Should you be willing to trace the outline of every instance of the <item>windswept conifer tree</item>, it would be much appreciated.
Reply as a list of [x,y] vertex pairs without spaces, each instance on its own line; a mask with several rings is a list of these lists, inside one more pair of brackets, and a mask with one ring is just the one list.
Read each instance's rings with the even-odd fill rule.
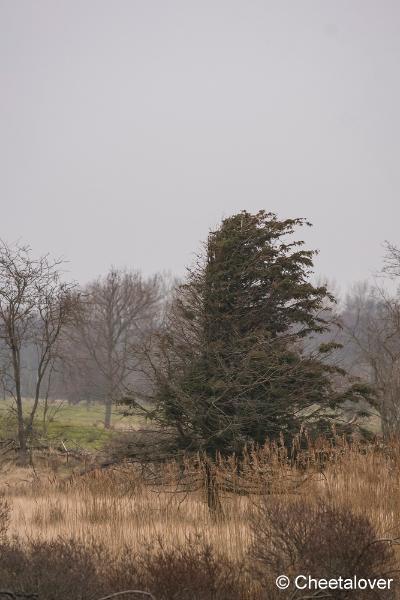
[[[142,409],[173,435],[175,445],[183,450],[201,450],[210,454],[238,452],[249,442],[263,443],[268,438],[283,437],[288,440],[306,424],[314,428],[326,426],[333,417],[335,409],[345,400],[368,396],[369,390],[359,384],[345,385],[345,373],[326,360],[331,351],[337,348],[337,344],[310,344],[310,338],[316,338],[328,328],[329,307],[335,300],[324,286],[314,286],[310,281],[315,251],[304,249],[304,243],[290,238],[297,228],[310,225],[303,218],[279,220],[276,215],[263,211],[253,214],[244,211],[224,220],[218,230],[210,233],[203,256],[189,273],[186,282],[178,288],[163,331],[153,338],[146,351],[151,390],[146,394],[134,394],[130,400],[134,407]],[[149,404],[141,402],[145,398],[153,404],[149,412]]]

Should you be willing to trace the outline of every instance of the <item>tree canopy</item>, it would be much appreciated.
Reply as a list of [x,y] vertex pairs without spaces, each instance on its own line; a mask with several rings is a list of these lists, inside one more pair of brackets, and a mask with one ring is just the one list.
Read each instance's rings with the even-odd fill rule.
[[[310,282],[315,251],[304,249],[304,242],[291,239],[297,228],[310,225],[303,218],[279,220],[275,214],[263,211],[253,214],[243,211],[224,220],[219,228],[209,234],[204,254],[189,272],[186,282],[178,287],[164,328],[146,348],[151,386],[147,393],[153,407],[149,414],[174,435],[176,445],[183,449],[200,449],[210,453],[240,452],[244,445],[250,442],[263,443],[266,438],[282,436],[289,439],[306,423],[321,427],[342,401],[369,394],[360,384],[345,385],[343,371],[329,363],[327,357],[337,344],[309,344],[311,338],[328,329],[328,306],[335,301],[325,286],[315,286]],[[137,394],[131,400],[136,407],[143,407]]]

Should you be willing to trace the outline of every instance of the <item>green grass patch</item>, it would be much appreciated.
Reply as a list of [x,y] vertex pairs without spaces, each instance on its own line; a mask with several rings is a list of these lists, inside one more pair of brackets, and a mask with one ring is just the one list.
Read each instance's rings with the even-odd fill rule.
[[[101,403],[86,403],[72,404],[56,402],[49,405],[48,416],[45,432],[43,425],[43,403],[39,405],[34,424],[35,430],[38,436],[46,439],[53,444],[63,441],[69,446],[77,445],[85,449],[100,449],[113,435],[117,430],[138,425],[138,420],[133,417],[124,417],[118,407],[112,411],[112,430],[106,430],[103,425],[105,408]],[[9,400],[0,401],[0,438],[12,437],[16,432],[16,418],[13,401]],[[24,404],[25,415],[28,415],[33,403],[30,399],[25,399]]]

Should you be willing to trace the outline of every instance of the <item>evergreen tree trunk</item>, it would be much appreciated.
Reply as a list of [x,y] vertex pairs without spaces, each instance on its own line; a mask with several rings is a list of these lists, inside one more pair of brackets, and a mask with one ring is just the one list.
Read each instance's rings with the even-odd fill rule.
[[205,492],[209,511],[212,518],[216,520],[223,517],[223,513],[222,506],[220,501],[218,485],[215,469],[215,465],[206,455],[203,459],[204,477]]

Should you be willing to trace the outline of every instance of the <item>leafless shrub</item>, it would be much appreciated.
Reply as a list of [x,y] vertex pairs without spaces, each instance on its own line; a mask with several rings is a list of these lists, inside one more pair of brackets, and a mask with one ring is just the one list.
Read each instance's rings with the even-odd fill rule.
[[9,502],[5,499],[4,495],[0,495],[0,540],[4,539],[7,533],[9,525],[10,519],[11,508]]
[[94,593],[99,597],[102,592],[101,583],[98,578],[94,550],[78,542],[60,540],[44,542],[36,541],[23,545],[15,540],[4,542],[0,548],[0,580],[4,588],[12,590],[16,593],[37,594],[40,600],[82,600],[92,598]]
[[[260,508],[253,517],[252,524],[254,540],[250,550],[250,555],[253,560],[252,570],[258,580],[262,582],[268,598],[274,598],[276,593],[275,578],[282,573],[294,577],[300,574],[305,574],[315,578],[352,578],[356,575],[360,578],[388,577],[394,571],[396,566],[394,549],[388,540],[380,540],[373,526],[367,517],[354,514],[347,509],[334,507],[322,502],[311,503],[302,499],[283,504],[269,500],[262,501]],[[393,598],[393,592],[372,590],[364,591],[358,590],[357,595],[358,600],[370,598]],[[354,591],[335,591],[328,597],[345,599],[354,596]],[[293,589],[286,596],[280,591],[280,598],[292,598]]]
[[158,600],[230,600],[243,600],[250,597],[245,590],[244,579],[244,566],[218,555],[208,544],[198,541],[176,549],[161,549],[157,552],[149,552],[140,559],[141,568],[145,574],[145,582],[147,586]]
[[132,553],[129,548],[124,548],[118,556],[111,555],[105,546],[60,539],[50,542],[36,541],[23,545],[14,539],[3,543],[0,547],[0,580],[5,589],[10,589],[16,594],[35,594],[42,600],[93,600],[114,595],[125,590],[143,590],[158,600],[252,600],[245,588],[244,567],[218,555],[206,544],[198,542],[173,549],[164,548],[160,545],[158,549],[148,548],[140,553]]

